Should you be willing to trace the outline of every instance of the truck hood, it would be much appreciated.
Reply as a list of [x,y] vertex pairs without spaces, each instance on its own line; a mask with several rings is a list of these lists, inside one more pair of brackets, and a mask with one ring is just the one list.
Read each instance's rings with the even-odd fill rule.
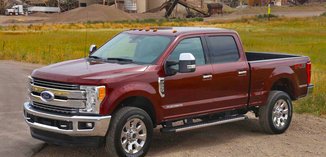
[[129,77],[133,77],[136,75],[141,75],[146,69],[149,65],[124,64],[101,62],[90,62],[86,59],[78,59],[74,60],[62,62],[43,67],[39,69],[34,70],[31,77],[47,80],[59,82],[71,83],[80,84],[102,84],[108,81],[112,81],[115,79],[126,79]]

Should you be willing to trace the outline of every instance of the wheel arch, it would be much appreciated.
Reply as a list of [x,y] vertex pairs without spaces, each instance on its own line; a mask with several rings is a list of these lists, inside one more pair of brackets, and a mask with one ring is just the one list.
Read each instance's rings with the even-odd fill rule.
[[292,100],[296,100],[295,87],[293,82],[290,78],[286,77],[281,77],[283,78],[279,78],[273,82],[271,87],[270,90],[271,91],[275,90],[280,91],[282,91],[288,94]]
[[[269,91],[277,90],[282,91],[288,94],[292,100],[296,100],[298,97],[298,84],[297,86],[298,79],[294,71],[288,66],[281,66],[277,68],[276,68],[271,74],[269,79],[267,80],[270,81],[266,83],[267,87],[264,88],[267,89]],[[265,95],[268,96],[268,95],[269,94]]]
[[157,121],[155,109],[151,100],[150,101],[147,97],[141,96],[130,96],[121,100],[118,104],[113,112],[115,112],[124,107],[135,107],[139,108],[143,110],[150,116],[153,123],[154,128],[155,127],[157,123]]
[[113,114],[118,110],[125,106],[137,107],[147,112],[152,119],[153,123],[154,126],[160,122],[162,115],[160,114],[159,99],[160,101],[159,95],[156,91],[154,87],[149,84],[144,83],[140,82],[135,82],[133,83],[129,83],[119,87],[114,88],[114,90],[110,91],[109,92],[109,96],[107,99],[106,103],[102,105],[102,109],[101,110],[103,114]]

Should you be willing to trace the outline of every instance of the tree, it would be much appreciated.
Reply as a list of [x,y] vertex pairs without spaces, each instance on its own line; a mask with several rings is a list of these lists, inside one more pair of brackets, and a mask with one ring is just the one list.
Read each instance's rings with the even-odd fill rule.
[[78,0],[60,0],[59,3],[60,1],[60,6],[59,4],[61,11],[67,11],[78,7]]
[[4,0],[0,0],[0,14],[4,14],[5,12],[5,10],[8,4],[8,2]]

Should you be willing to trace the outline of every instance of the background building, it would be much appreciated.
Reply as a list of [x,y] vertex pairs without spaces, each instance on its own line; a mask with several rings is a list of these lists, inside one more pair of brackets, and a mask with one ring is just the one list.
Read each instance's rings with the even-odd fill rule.
[[108,0],[78,0],[79,6],[80,7],[84,7],[94,4],[102,4],[107,5],[108,4]]
[[142,13],[154,8],[156,8],[162,5],[167,0],[116,0],[117,4],[117,7],[122,10],[125,10],[127,12],[133,12]]

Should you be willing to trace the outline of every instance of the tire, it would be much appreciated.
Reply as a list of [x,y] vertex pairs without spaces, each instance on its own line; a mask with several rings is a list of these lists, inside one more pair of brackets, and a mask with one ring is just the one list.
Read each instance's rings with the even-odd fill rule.
[[259,110],[259,121],[261,128],[262,126],[263,131],[269,134],[279,134],[283,133],[287,130],[290,125],[292,118],[292,113],[293,109],[291,99],[288,94],[282,91],[271,91],[268,98],[266,105],[260,107]]
[[[152,138],[153,130],[153,123],[150,117],[144,110],[134,107],[123,107],[114,114],[113,113],[113,118],[110,124],[106,139],[105,149],[109,157],[114,157],[118,156],[127,157],[134,157],[145,156],[149,149]],[[127,152],[128,148],[131,148],[131,152]],[[129,144],[128,141],[132,143],[133,144]],[[137,145],[140,146],[142,147],[137,147]],[[137,126],[136,128],[132,126]],[[139,130],[136,129],[138,127]],[[125,145],[122,144],[125,143]]]

